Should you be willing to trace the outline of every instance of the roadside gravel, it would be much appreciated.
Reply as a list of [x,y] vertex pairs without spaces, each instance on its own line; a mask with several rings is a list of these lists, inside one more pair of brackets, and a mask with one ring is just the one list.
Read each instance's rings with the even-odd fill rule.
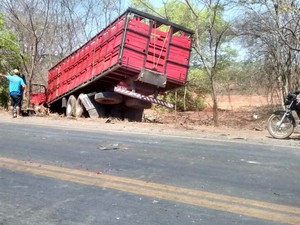
[[156,135],[164,135],[177,136],[183,138],[194,138],[216,140],[214,141],[223,140],[241,143],[251,143],[277,146],[278,145],[288,146],[296,150],[300,150],[300,135],[299,128],[289,139],[281,140],[271,138],[266,129],[257,130],[241,129],[237,129],[225,127],[220,127],[216,128],[211,126],[198,126],[191,124],[185,124],[181,122],[167,123],[141,122],[143,123],[123,121],[112,119],[105,119],[101,118],[97,119],[83,118],[78,119],[62,117],[58,115],[51,115],[43,117],[33,116],[27,116],[19,119],[13,118],[11,116],[8,112],[0,111],[0,127],[2,122],[3,123],[19,124],[27,124],[56,127],[62,129],[73,129],[80,130],[99,131],[108,130],[118,132],[151,134]]

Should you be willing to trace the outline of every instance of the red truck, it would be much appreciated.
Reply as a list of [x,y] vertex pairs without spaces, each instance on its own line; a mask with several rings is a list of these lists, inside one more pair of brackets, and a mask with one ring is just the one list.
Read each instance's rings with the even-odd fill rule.
[[79,117],[85,114],[91,117],[105,117],[109,116],[138,121],[142,119],[144,109],[150,108],[153,103],[172,108],[174,105],[156,98],[163,93],[184,86],[186,83],[192,44],[193,31],[163,19],[137,10],[129,7],[123,14],[89,41],[49,70],[48,77],[48,86],[44,95],[39,91],[31,93],[31,102],[36,105],[46,102],[52,112],[65,112],[67,116],[74,116]]

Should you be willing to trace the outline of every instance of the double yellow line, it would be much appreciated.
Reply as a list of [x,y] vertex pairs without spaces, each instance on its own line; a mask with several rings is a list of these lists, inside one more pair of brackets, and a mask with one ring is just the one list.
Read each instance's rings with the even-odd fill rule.
[[0,168],[4,168],[10,170],[24,172],[52,178],[67,181],[88,185],[109,188],[140,195],[188,204],[242,215],[289,224],[300,225],[300,208],[264,202],[229,196],[207,192],[173,186],[156,183],[150,183],[143,181],[120,177],[94,173],[86,171],[77,170],[38,163],[34,162],[22,161],[9,158],[0,157]]

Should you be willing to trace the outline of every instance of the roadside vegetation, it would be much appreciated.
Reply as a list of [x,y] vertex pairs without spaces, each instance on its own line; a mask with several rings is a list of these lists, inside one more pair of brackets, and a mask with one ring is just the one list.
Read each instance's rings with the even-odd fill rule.
[[[270,106],[278,104],[285,94],[300,87],[299,65],[300,35],[299,23],[300,19],[299,1],[268,1],[246,1],[234,0],[230,1],[214,0],[162,0],[160,4],[154,4],[149,0],[132,0],[130,6],[166,19],[194,30],[194,43],[190,66],[189,77],[186,87],[166,94],[163,98],[169,101],[175,102],[176,111],[202,111],[205,107],[204,96],[211,95],[213,114],[213,126],[219,126],[219,117],[218,96],[235,94],[248,95],[262,95],[267,98]],[[126,9],[122,1],[70,0],[35,0],[27,1],[3,0],[0,4],[0,72],[5,73],[18,64],[26,75],[28,87],[32,83],[38,83],[46,85],[48,69],[87,41],[106,26]],[[0,92],[0,103],[1,107],[7,107],[7,84],[1,79]],[[156,110],[163,110],[159,106]]]

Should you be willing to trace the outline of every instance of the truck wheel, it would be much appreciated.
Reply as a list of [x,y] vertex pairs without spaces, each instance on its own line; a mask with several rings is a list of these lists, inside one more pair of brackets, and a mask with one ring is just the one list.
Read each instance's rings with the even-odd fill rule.
[[144,100],[130,98],[125,101],[125,105],[130,108],[139,109],[147,109],[151,108],[152,104],[151,102],[143,101]]
[[122,117],[122,113],[124,106],[121,104],[115,104],[117,105],[113,105],[110,110],[110,114],[109,115],[114,118],[123,119]]
[[108,116],[107,108],[108,107],[103,104],[99,104],[95,99],[94,96],[90,96],[89,98],[91,103],[94,107],[93,109],[88,110],[89,116],[92,118],[104,118]]
[[102,104],[118,104],[122,102],[123,100],[122,94],[121,96],[120,94],[113,92],[100,92],[95,95],[95,101]]
[[70,95],[67,102],[66,112],[66,116],[68,117],[75,116],[75,112],[76,98],[74,95]]
[[80,117],[82,116],[84,111],[84,107],[80,98],[80,94],[79,97],[77,99],[75,106],[75,117]]
[[141,122],[143,118],[143,115],[144,109],[137,109],[131,108],[127,108],[122,112],[124,112],[123,115],[124,119],[128,119],[128,121],[133,122]]

